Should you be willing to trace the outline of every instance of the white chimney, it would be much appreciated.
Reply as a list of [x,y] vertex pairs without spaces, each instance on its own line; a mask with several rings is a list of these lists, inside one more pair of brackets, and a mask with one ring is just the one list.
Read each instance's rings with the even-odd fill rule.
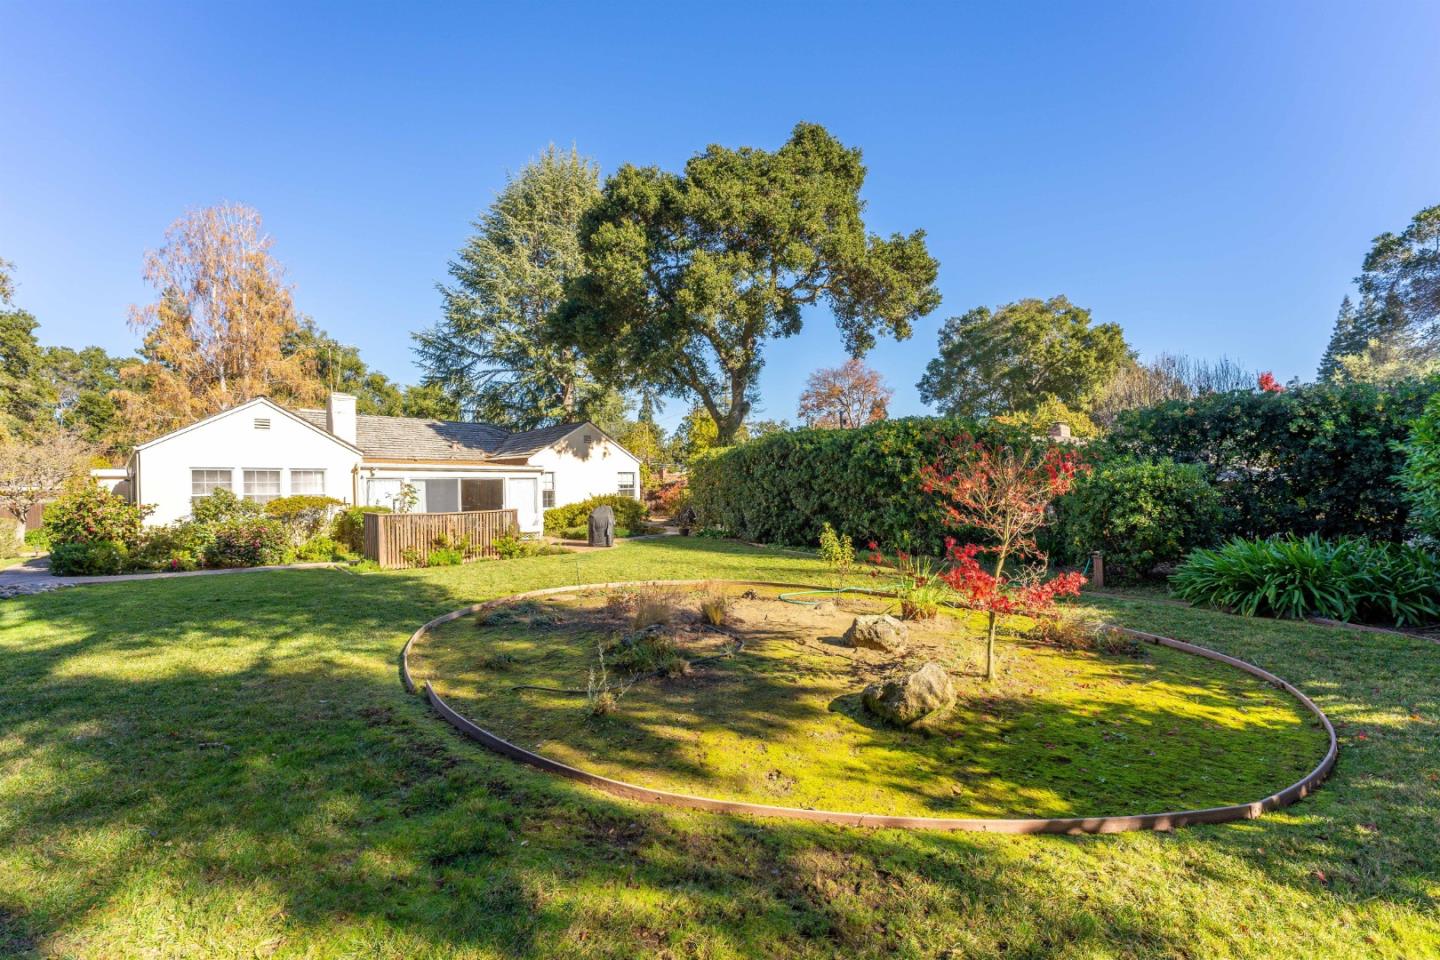
[[340,439],[353,445],[357,443],[357,423],[356,398],[351,395],[333,392],[328,395],[326,429]]

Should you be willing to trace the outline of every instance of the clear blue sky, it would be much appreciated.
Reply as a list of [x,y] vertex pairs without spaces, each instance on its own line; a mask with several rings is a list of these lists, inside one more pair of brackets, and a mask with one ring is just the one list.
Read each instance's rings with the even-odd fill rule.
[[[507,175],[550,142],[576,145],[609,171],[625,161],[676,168],[708,143],[777,147],[797,120],[818,121],[865,153],[869,226],[883,232],[923,227],[941,267],[942,306],[905,343],[883,343],[870,358],[897,390],[893,413],[921,412],[915,387],[943,318],[978,305],[1062,293],[1123,328],[1136,349],[1230,356],[1284,378],[1312,375],[1339,302],[1372,237],[1440,199],[1440,4],[1106,3],[906,6],[817,3],[602,5],[77,4],[0,2],[0,256],[17,263],[18,302],[40,319],[42,342],[134,350],[125,310],[150,296],[140,279],[141,257],[183,210],[228,198],[260,209],[303,310],[393,378],[413,382],[409,332],[435,322],[446,264]],[[791,418],[805,373],[844,359],[828,315],[816,312],[798,338],[772,345],[763,379],[763,416]]]

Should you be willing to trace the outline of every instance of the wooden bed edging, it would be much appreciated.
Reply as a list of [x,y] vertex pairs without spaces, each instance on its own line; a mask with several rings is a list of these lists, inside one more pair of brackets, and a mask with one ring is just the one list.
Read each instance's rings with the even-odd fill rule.
[[[1020,819],[911,817],[795,808],[709,798],[654,789],[604,777],[537,754],[502,739],[457,712],[426,681],[425,694],[432,708],[457,730],[494,751],[547,772],[554,773],[626,799],[672,807],[724,813],[763,816],[873,828],[949,830],[1014,834],[1096,834],[1143,830],[1169,830],[1187,825],[1220,823],[1253,818],[1294,803],[1312,793],[1332,771],[1338,756],[1338,738],[1328,716],[1309,698],[1290,683],[1250,663],[1198,645],[1121,627],[1127,634],[1150,643],[1224,663],[1256,677],[1290,694],[1318,719],[1328,735],[1328,749],[1319,764],[1302,779],[1258,801],[1209,808],[1134,815],[1068,818],[1024,818]],[[748,587],[803,588],[814,585],[760,581],[654,580],[569,585],[526,592],[471,605],[437,617],[417,629],[405,643],[400,658],[401,679],[409,693],[418,692],[408,666],[411,647],[438,625],[499,605],[551,595],[639,586],[698,586],[712,581]]]

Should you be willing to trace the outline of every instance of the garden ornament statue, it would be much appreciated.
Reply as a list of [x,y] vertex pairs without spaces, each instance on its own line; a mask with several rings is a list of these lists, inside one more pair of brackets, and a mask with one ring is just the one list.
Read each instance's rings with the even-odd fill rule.
[[615,527],[615,518],[613,510],[609,505],[601,505],[591,512],[589,519],[589,536],[588,541],[590,546],[612,547],[614,543]]

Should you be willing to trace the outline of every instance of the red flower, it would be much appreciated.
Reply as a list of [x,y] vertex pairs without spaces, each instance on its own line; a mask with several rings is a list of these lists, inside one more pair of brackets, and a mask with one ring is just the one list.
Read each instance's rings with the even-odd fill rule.
[[1280,393],[1286,390],[1278,381],[1270,371],[1265,371],[1260,374],[1257,380],[1257,385],[1261,391],[1269,393]]

